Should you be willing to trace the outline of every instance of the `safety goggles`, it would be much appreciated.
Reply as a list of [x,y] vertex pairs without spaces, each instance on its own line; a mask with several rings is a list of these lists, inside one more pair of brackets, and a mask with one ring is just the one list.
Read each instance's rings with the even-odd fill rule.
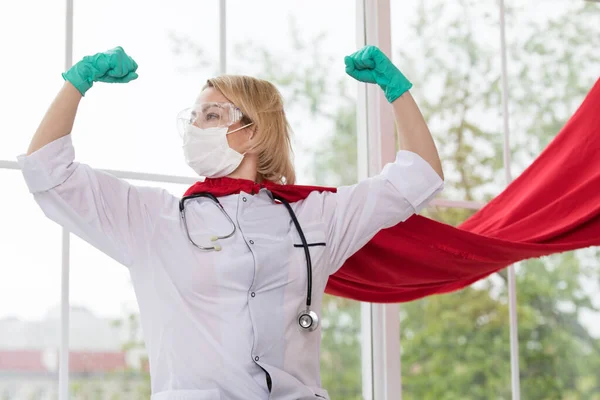
[[240,109],[231,103],[208,102],[208,103],[195,104],[191,107],[183,110],[177,115],[177,124],[179,133],[182,137],[188,125],[194,125],[201,129],[214,128],[219,128],[228,127],[241,120],[243,115]]

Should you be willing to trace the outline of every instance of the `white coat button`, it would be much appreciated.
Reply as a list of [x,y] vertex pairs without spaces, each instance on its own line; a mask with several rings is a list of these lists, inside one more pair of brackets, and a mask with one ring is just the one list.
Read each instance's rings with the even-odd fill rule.
[[259,357],[257,355],[255,358],[255,361],[259,361]]
[[250,245],[251,244],[254,244],[254,241],[253,240],[249,240]]
[[242,198],[243,202],[247,202],[247,198],[245,197]]
[[255,297],[255,292],[251,292],[251,297]]

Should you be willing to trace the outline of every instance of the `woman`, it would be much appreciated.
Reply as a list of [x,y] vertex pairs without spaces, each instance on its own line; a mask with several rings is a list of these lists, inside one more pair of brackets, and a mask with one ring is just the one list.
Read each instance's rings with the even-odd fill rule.
[[136,78],[136,64],[120,47],[85,58],[63,75],[66,81],[37,130],[26,155],[18,158],[30,191],[47,216],[129,268],[140,309],[146,347],[149,354],[153,399],[295,399],[328,398],[327,391],[320,387],[319,355],[320,329],[318,318],[327,278],[381,229],[397,224],[423,208],[443,187],[443,174],[435,145],[421,114],[409,92],[411,84],[379,49],[369,46],[345,58],[347,73],[359,81],[379,84],[394,109],[401,148],[394,163],[387,165],[381,174],[351,186],[339,188],[336,193],[314,190],[300,198],[289,195],[294,190],[295,177],[291,159],[290,132],[279,92],[268,82],[244,76],[223,76],[209,80],[193,107],[180,116],[186,161],[200,175],[210,179],[189,189],[188,194],[213,193],[223,208],[209,197],[189,197],[180,213],[180,199],[161,189],[138,187],[75,161],[70,135],[79,101],[94,82],[124,83]]

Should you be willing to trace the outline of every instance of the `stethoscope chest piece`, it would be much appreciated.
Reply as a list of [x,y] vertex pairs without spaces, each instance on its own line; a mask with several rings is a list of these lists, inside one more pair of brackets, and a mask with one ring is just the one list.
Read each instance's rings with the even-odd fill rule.
[[304,309],[299,312],[298,317],[298,322],[299,326],[302,331],[307,331],[311,332],[317,329],[319,325],[319,318],[317,314],[313,311],[309,309]]

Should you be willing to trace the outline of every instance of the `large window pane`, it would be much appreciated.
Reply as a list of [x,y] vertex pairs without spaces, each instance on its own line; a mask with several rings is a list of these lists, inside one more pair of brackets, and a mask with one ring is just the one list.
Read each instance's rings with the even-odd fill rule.
[[[356,107],[357,83],[345,74],[343,57],[356,51],[355,4],[346,0],[324,1],[285,2],[272,0],[251,1],[231,0],[227,2],[228,28],[227,56],[229,73],[252,75],[273,82],[282,93],[286,102],[286,111],[294,132],[295,165],[299,184],[319,184],[332,186],[355,183],[357,178]],[[322,385],[334,399],[362,399],[360,306],[357,302],[326,296],[323,305],[323,335],[321,365]],[[330,17],[335,14],[335,21]]]
[[600,53],[598,49],[600,45],[600,4],[589,2],[572,2],[557,0],[545,2],[543,8],[539,9],[539,3],[529,0],[525,1],[511,0],[508,3],[510,13],[507,17],[507,37],[509,48],[510,117],[513,132],[511,136],[512,158],[511,169],[515,177],[522,172],[554,137],[568,119],[575,111],[600,75]]
[[[521,384],[522,398],[535,400],[548,399],[600,399],[600,393],[600,259],[597,249],[586,249],[524,262],[517,269],[517,291],[519,307],[519,331]],[[507,32],[510,45],[511,115],[513,130],[513,173],[520,173],[544,148],[574,112],[600,75],[600,4],[581,2],[552,1],[544,3],[543,9],[534,1],[509,1],[510,11]]]
[[62,85],[63,81],[60,75],[64,66],[64,26],[65,0],[33,0],[31,1],[1,1],[0,6],[0,42],[2,50],[2,62],[0,62],[0,75],[2,79],[0,94],[0,109],[3,110],[0,120],[0,159],[11,160],[26,150],[30,139],[54,96]]
[[[599,27],[593,21],[599,19],[600,7],[595,3],[550,1],[541,13],[537,3],[509,2],[507,8],[509,63],[512,175],[516,176],[525,169],[555,135],[573,112],[598,77],[600,58],[596,50],[600,44]],[[599,385],[594,372],[598,370],[600,332],[598,326],[600,300],[597,296],[600,271],[597,251],[590,249],[520,263],[517,267],[517,280],[521,387],[522,397],[530,399],[565,398],[584,399],[597,397]],[[440,133],[434,124],[434,134],[450,132],[452,154],[443,154],[453,190],[470,199],[485,199],[503,189],[500,143],[486,126],[488,111],[498,110],[500,94],[498,69],[480,68],[487,53],[477,42],[484,41],[496,51],[497,36],[496,27],[497,10],[490,8],[485,15],[476,13],[482,6],[466,2],[449,5],[433,1],[420,3],[419,12],[437,19],[433,4],[443,16],[435,27],[427,23],[420,25],[420,36],[426,40],[428,32],[444,31],[449,45],[437,40],[451,50],[444,54],[430,48],[428,56],[437,63],[437,73],[442,70],[444,91],[437,102],[426,99],[433,93],[428,89],[423,101],[430,118],[436,116],[436,106],[456,105],[455,92],[466,98],[476,92],[469,85],[487,74],[490,78],[488,86],[481,86],[479,101],[466,108],[476,110],[475,118],[454,126],[450,124]],[[439,297],[445,304],[432,309],[453,332],[465,331],[459,338],[427,331],[415,349],[425,353],[415,359],[430,360],[427,364],[415,364],[403,353],[404,393],[415,398],[489,398],[490,393],[500,398],[510,397],[507,367],[503,369],[503,381],[489,374],[493,365],[508,365],[508,337],[501,335],[486,337],[494,326],[508,328],[506,304],[506,270],[459,293]],[[428,389],[421,374],[425,366],[435,365],[435,358],[446,359],[451,370],[439,369],[446,379],[436,379]],[[477,320],[452,318],[452,307],[464,311],[479,309]],[[414,318],[422,327],[424,310],[404,318],[403,329],[412,328]],[[452,18],[452,9],[460,11],[464,20],[477,22],[444,25],[445,18]],[[433,211],[431,215],[448,223],[458,224],[457,216]],[[403,332],[403,352],[415,343],[414,331]],[[483,286],[490,292],[488,298],[470,298],[466,295]],[[474,134],[478,138],[460,151],[461,140]],[[495,152],[492,159],[478,157],[486,154],[485,140]],[[453,72],[466,64],[466,74],[445,73],[451,64]],[[487,312],[490,299],[498,303],[497,313]],[[423,349],[438,346],[439,351],[427,355]],[[454,305],[452,297],[465,295],[463,301]],[[436,305],[435,297],[420,302]],[[443,143],[445,136],[437,136],[438,141]],[[456,136],[459,131],[468,135]]]
[[392,35],[392,53],[393,61],[414,85],[411,91],[422,111],[435,138],[443,162],[446,184],[442,197],[454,200],[485,201],[499,193],[504,187],[504,173],[502,169],[502,155],[503,137],[501,116],[499,34],[497,26],[497,6],[495,2],[426,0],[422,1],[391,1]]
[[[392,2],[392,29],[393,61],[414,84],[412,92],[426,117],[439,149],[447,179],[443,198],[484,202],[502,191],[504,187],[502,156],[503,139],[499,85],[500,70],[498,12],[497,3],[470,1],[450,2],[438,0]],[[458,292],[432,297],[401,305],[401,353],[403,399],[503,399],[511,397],[510,372],[510,354],[506,272],[490,277]],[[445,208],[428,209],[425,215],[450,225],[458,225],[472,214],[472,210]]]
[[[304,184],[333,184],[352,183],[356,181],[356,137],[355,117],[357,83],[345,74],[344,56],[356,51],[355,5],[342,0],[324,2],[312,0],[299,3],[270,0],[251,1],[229,0],[228,5],[228,72],[255,76],[273,82],[283,94],[288,117],[294,131],[295,162],[299,181]],[[330,18],[335,14],[335,24]]]
[[[82,400],[91,398],[117,400],[137,400],[148,399],[150,395],[150,382],[147,367],[147,356],[141,333],[139,312],[128,269],[72,234],[70,301],[71,299],[70,326],[71,337],[70,346],[70,374],[72,399]],[[137,185],[162,187],[179,196],[188,188],[184,185],[134,181],[130,183]]]
[[71,396],[75,400],[83,400],[92,397],[99,399],[127,399],[138,400],[150,398],[149,378],[145,371],[143,362],[145,355],[139,329],[139,312],[127,268],[126,268],[72,234],[71,238],[70,331],[70,363],[69,367]]
[[59,226],[46,219],[28,191],[20,171],[0,170],[0,181],[3,188],[0,203],[0,389],[0,398],[10,400],[52,398],[56,393],[58,366],[58,349],[60,341],[60,308],[61,256],[61,230]]
[[[505,270],[476,283],[458,292],[430,297],[401,305],[400,312],[402,383],[403,399],[507,399],[511,397],[510,370],[509,317],[507,299],[507,275]],[[473,213],[473,210],[440,208],[427,210],[424,214],[443,223],[458,225]]]
[[[218,0],[130,1],[106,0],[100,5],[86,1],[75,1],[74,62],[80,60],[83,56],[106,50],[121,45],[139,64],[139,80],[123,85],[97,83],[85,96],[75,126],[75,141],[79,158],[96,167],[103,168],[193,176],[194,172],[185,165],[175,119],[178,112],[193,102],[207,77],[214,75],[218,71],[219,49]],[[196,47],[197,41],[202,43],[202,50]]]
[[552,398],[581,400],[586,399],[600,399],[600,379],[598,375],[600,367],[600,254],[597,249],[585,249],[521,263],[517,269],[517,291],[519,307],[519,331],[521,384],[522,398],[538,400]]

